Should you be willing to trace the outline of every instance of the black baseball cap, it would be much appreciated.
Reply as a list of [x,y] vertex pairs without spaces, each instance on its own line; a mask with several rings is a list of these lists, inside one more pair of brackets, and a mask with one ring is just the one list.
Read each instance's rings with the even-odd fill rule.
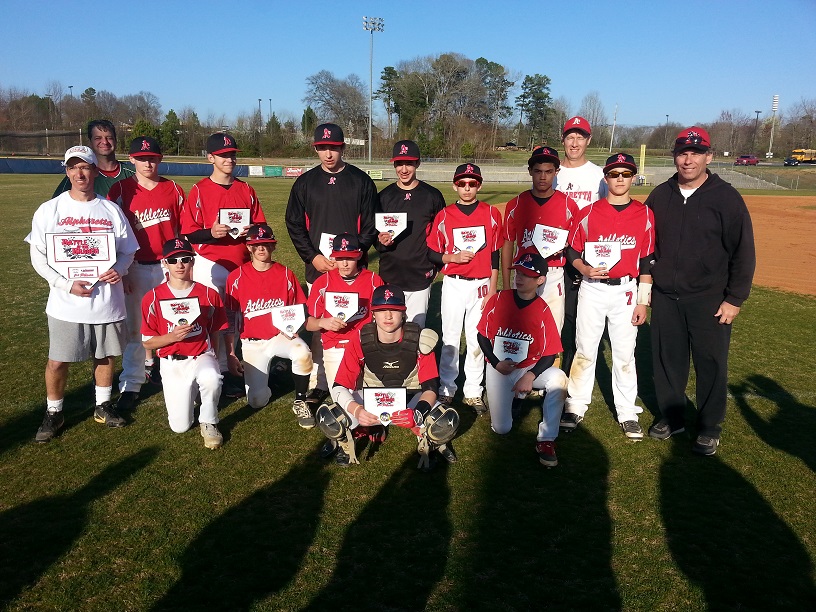
[[274,235],[274,233],[270,226],[266,224],[256,224],[251,226],[247,232],[246,239],[246,243],[249,244],[276,243],[277,241]]
[[623,153],[618,153],[609,157],[606,161],[606,163],[603,169],[604,175],[613,168],[618,167],[623,167],[631,170],[637,174],[637,166],[634,159],[631,155]]
[[230,135],[225,133],[220,132],[210,135],[207,140],[206,149],[208,154],[218,155],[224,153],[240,151],[234,138]]
[[163,246],[162,255],[163,259],[177,255],[195,255],[195,253],[190,242],[183,238],[175,238],[167,241]]
[[408,140],[402,140],[397,142],[396,142],[393,148],[393,155],[390,161],[392,162],[399,161],[418,161],[420,158],[420,153],[419,146],[414,141]]
[[459,180],[465,178],[472,178],[477,180],[481,184],[483,180],[479,166],[473,163],[460,164],[456,169],[453,179],[454,183]]
[[370,306],[371,311],[386,310],[392,310],[405,311],[406,307],[405,296],[403,290],[397,286],[392,284],[387,284],[375,288],[372,295]]
[[141,136],[133,139],[130,144],[129,155],[135,157],[155,155],[163,155],[159,142],[154,138],[147,136]]
[[545,276],[548,271],[548,265],[545,259],[537,252],[528,252],[520,256],[513,264],[513,268],[519,272],[527,276],[534,277]]
[[530,168],[534,165],[540,163],[553,163],[557,169],[560,167],[560,159],[558,153],[555,149],[545,146],[535,147],[528,161],[528,167]]
[[332,242],[332,247],[331,258],[361,258],[362,252],[357,236],[347,233],[342,233],[335,236]]
[[344,145],[344,135],[342,130],[338,125],[330,123],[318,125],[314,133],[314,145],[329,145],[340,146]]

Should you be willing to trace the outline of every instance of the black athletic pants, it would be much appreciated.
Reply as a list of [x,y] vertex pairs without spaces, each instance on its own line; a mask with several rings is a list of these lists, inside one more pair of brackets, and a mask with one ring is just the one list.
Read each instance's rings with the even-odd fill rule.
[[718,318],[714,316],[722,302],[722,295],[678,299],[655,290],[652,294],[651,334],[655,390],[659,408],[673,429],[685,426],[684,415],[686,403],[686,390],[690,369],[689,358],[693,359],[696,377],[697,434],[719,438],[726,411],[727,387],[727,362],[731,331],[731,324],[720,324]]
[[562,370],[569,376],[571,365],[576,352],[576,326],[578,295],[580,287],[581,274],[568,262],[564,265],[565,318],[561,333],[561,339],[563,351],[563,356],[561,364]]

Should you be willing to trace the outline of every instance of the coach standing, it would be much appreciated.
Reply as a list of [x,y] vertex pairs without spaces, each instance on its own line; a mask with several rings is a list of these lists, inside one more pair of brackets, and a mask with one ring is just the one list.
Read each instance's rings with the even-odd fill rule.
[[756,262],[751,219],[742,197],[732,186],[706,168],[713,158],[708,132],[698,127],[690,127],[677,134],[673,152],[677,173],[651,193],[645,203],[654,211],[656,244],[651,303],[652,350],[656,394],[662,418],[649,429],[649,436],[663,441],[684,430],[685,391],[689,373],[689,358],[693,359],[696,374],[697,434],[692,451],[704,455],[715,455],[726,411],[727,361],[732,324],[750,290]]

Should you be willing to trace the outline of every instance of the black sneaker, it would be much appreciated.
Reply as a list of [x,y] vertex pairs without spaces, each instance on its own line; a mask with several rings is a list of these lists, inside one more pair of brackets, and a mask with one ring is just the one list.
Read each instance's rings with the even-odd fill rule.
[[692,447],[693,452],[706,456],[712,456],[716,454],[719,443],[719,438],[703,435],[698,435]]
[[350,464],[350,457],[338,444],[336,453],[334,458],[335,464],[342,468],[347,468]]
[[109,400],[95,407],[94,416],[94,420],[107,426],[113,428],[124,427],[126,423],[125,419],[120,416],[115,407]]
[[684,432],[685,428],[682,426],[678,428],[672,428],[669,422],[665,419],[660,419],[649,428],[648,433],[649,437],[658,440],[666,440],[675,435]]
[[297,418],[300,427],[306,429],[310,429],[314,427],[316,423],[314,417],[307,404],[304,400],[295,400],[292,409]]
[[567,412],[563,412],[559,422],[560,428],[568,432],[575,430],[582,421],[584,420],[583,417],[575,413]]
[[161,376],[160,371],[160,366],[157,364],[146,365],[145,366],[145,372],[146,382],[147,382],[156,386],[162,386]]
[[39,443],[44,443],[48,442],[55,437],[57,433],[64,425],[64,416],[62,411],[54,412],[49,412],[47,410],[42,423],[35,436],[35,441]]
[[319,451],[319,455],[321,459],[328,459],[332,457],[338,450],[339,446],[335,440],[327,438]]
[[139,399],[139,392],[126,391],[121,393],[116,405],[118,411],[126,413],[133,411]]
[[245,388],[242,380],[241,380],[227,372],[223,373],[222,395],[231,399],[236,399],[245,396]]
[[453,447],[452,442],[448,442],[437,449],[439,453],[445,461],[449,464],[453,464],[457,462],[458,458],[456,453]]
[[319,388],[315,388],[310,391],[305,400],[307,404],[312,405],[318,406],[324,402],[329,395],[329,391]]
[[643,430],[637,421],[633,420],[628,420],[630,421],[621,422],[620,426],[626,438],[632,440],[638,441],[643,439]]

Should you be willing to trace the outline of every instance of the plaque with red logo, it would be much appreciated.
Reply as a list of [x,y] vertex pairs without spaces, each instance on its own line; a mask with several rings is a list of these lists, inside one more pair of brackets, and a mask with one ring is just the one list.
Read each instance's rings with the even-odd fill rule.
[[566,245],[569,230],[549,226],[541,224],[536,224],[533,237],[533,244],[540,253],[542,257],[546,258],[562,250]]
[[358,294],[353,292],[325,292],[325,307],[327,312],[332,316],[347,322],[357,313],[359,308],[358,301]]
[[527,359],[530,341],[525,339],[496,336],[493,343],[493,349],[494,355],[501,361],[508,360],[519,363]]
[[621,258],[621,243],[616,241],[605,241],[603,242],[586,242],[584,248],[584,260],[591,266],[595,268],[605,268],[610,271]]
[[323,232],[325,233],[321,233],[320,242],[318,249],[326,258],[330,258],[332,253],[333,249],[332,243],[336,235],[327,233]]
[[279,307],[271,309],[272,324],[282,333],[290,339],[295,337],[298,331],[305,322],[305,315],[304,306],[303,304],[289,306]]
[[200,314],[200,306],[198,298],[180,298],[174,299],[160,300],[160,307],[163,318],[175,325],[187,325],[191,324],[197,319]]
[[454,246],[461,251],[477,252],[486,246],[485,229],[483,226],[473,226],[475,227],[455,228],[452,230],[453,234],[453,242]]
[[46,250],[48,265],[69,280],[87,281],[91,285],[97,282],[98,278],[113,266],[116,261],[115,236],[113,232],[95,232],[91,233],[46,233]]
[[391,421],[391,415],[396,411],[406,409],[406,388],[365,388],[363,391],[363,402],[365,410],[377,416],[383,425],[388,425]]
[[233,239],[237,239],[245,226],[250,226],[250,209],[226,208],[219,210],[219,223],[229,226],[229,234]]
[[375,226],[378,231],[382,233],[389,233],[393,239],[407,229],[407,213],[402,212],[398,213],[375,213]]

